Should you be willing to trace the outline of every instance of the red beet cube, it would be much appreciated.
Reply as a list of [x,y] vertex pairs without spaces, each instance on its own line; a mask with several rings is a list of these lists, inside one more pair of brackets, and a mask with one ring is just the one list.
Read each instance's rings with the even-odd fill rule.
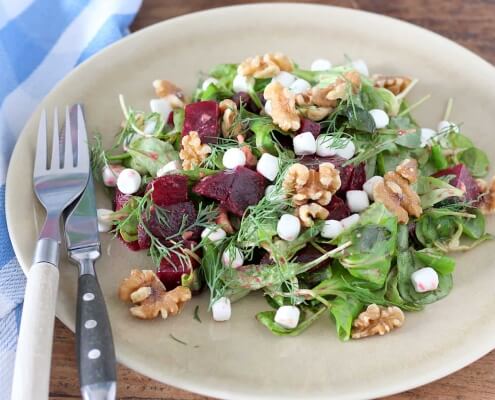
[[219,201],[225,201],[230,193],[230,189],[232,185],[235,175],[234,171],[225,171],[213,175],[207,176],[203,178],[194,186],[193,191],[194,193]]
[[120,191],[120,190],[116,188],[114,194],[113,203],[113,207],[115,211],[117,211],[124,207],[125,205],[132,196],[132,195],[125,194],[121,192]]
[[329,215],[326,219],[337,220],[341,220],[347,217],[351,214],[350,210],[346,203],[339,197],[334,195],[331,200],[331,201],[325,208],[329,211]]
[[145,229],[140,223],[138,226],[138,243],[141,250],[144,250],[150,248],[151,242],[150,238]]
[[[199,267],[198,261],[192,257],[186,256],[190,261],[190,263],[185,259],[181,257],[175,252],[171,252],[170,256],[161,260],[160,264],[157,271],[157,276],[165,286],[167,290],[171,290],[180,285],[182,276],[191,274],[191,265],[193,270]],[[193,248],[196,242],[184,241],[184,246],[188,248]]]
[[258,173],[245,167],[238,167],[235,171],[236,176],[230,189],[229,197],[223,202],[223,206],[229,211],[235,215],[242,216],[247,208],[258,203],[264,195],[266,184],[266,179]]
[[[308,263],[318,258],[323,255],[323,254],[312,245],[308,244],[296,254],[295,258],[296,262],[301,263]],[[323,268],[330,265],[330,261],[326,260],[311,269],[310,271],[314,271],[318,269]],[[329,251],[336,247],[331,245],[325,244],[321,244],[321,246],[324,250]]]
[[[173,237],[175,235],[181,230],[194,223],[197,217],[197,213],[193,203],[189,201],[166,206],[159,209],[152,209],[148,216],[143,216],[143,218],[146,222],[146,226],[153,235],[160,239],[165,239]],[[200,232],[200,228],[195,228],[191,235],[191,239],[195,239],[199,238]]]
[[321,125],[317,122],[310,120],[306,118],[302,118],[301,120],[301,124],[300,129],[296,132],[299,133],[308,132],[308,131],[312,133],[315,138],[319,136],[321,129]]
[[212,176],[206,177],[200,180],[193,189],[193,192],[201,195],[221,202],[221,205],[228,211],[238,216],[242,216],[248,206],[257,204],[264,194],[264,190],[267,183],[265,178],[257,172],[245,167],[238,167],[233,171],[224,171]]
[[119,233],[118,237],[121,241],[123,243],[132,251],[137,251],[141,250],[140,244],[139,244],[138,240],[137,240],[130,242],[125,241]]
[[193,103],[185,105],[185,115],[182,136],[188,135],[190,131],[196,131],[201,139],[202,143],[216,143],[219,135],[219,109],[217,101],[202,101],[200,102]]
[[473,201],[478,199],[480,192],[479,188],[475,180],[470,173],[467,167],[463,164],[458,164],[454,166],[440,171],[439,171],[432,176],[436,177],[440,177],[444,176],[453,175],[453,177],[449,183],[453,186],[457,187],[465,192],[465,200],[469,201]]
[[157,205],[161,207],[187,201],[188,199],[187,177],[179,174],[172,174],[170,175],[166,175],[152,180],[147,186],[146,191],[152,190],[151,197],[152,201]]
[[362,188],[366,180],[365,163],[361,163],[356,166],[354,166],[351,179],[350,178],[349,186],[348,190],[362,190]]

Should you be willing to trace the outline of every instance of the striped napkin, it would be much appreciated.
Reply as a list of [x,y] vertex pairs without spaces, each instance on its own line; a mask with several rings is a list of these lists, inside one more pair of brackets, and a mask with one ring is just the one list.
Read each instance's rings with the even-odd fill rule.
[[9,400],[16,345],[24,292],[25,278],[15,257],[9,238],[5,218],[5,180],[9,159],[17,138],[28,118],[39,102],[52,88],[59,81],[77,65],[101,49],[129,33],[128,29],[141,5],[141,0],[0,0],[0,269],[0,400]]

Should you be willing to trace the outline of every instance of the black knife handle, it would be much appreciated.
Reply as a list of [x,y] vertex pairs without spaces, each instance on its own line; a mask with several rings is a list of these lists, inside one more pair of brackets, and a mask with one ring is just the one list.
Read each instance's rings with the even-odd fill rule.
[[116,363],[115,354],[110,323],[101,289],[96,276],[92,274],[84,274],[79,276],[78,289],[77,314],[76,328],[79,375],[82,395],[84,399],[112,400],[116,399]]

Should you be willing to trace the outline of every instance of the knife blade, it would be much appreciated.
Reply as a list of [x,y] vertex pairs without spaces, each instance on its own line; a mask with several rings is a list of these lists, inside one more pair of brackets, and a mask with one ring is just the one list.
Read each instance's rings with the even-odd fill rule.
[[69,257],[73,262],[79,265],[79,269],[76,328],[77,353],[80,385],[83,399],[88,400],[114,400],[116,396],[116,361],[111,328],[103,295],[96,276],[95,267],[95,262],[100,256],[100,241],[99,237],[95,193],[93,179],[90,174],[87,186],[71,212],[67,215],[65,223],[65,231],[66,245]]

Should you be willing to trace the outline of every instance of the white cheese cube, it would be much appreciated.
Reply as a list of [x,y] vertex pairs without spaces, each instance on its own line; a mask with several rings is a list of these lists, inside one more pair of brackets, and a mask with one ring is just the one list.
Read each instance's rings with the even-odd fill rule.
[[264,153],[260,158],[257,164],[256,168],[258,173],[259,173],[269,180],[274,181],[279,171],[279,161],[278,157],[276,157],[268,153]]
[[390,119],[386,112],[380,109],[373,109],[369,111],[369,112],[373,119],[375,123],[377,129],[386,128],[389,123]]
[[421,147],[425,147],[430,143],[431,139],[437,135],[437,132],[432,129],[428,128],[421,128],[420,134],[421,136]]
[[113,223],[112,219],[110,217],[111,214],[113,214],[113,211],[109,209],[97,209],[97,218],[98,232],[108,232],[112,229]]
[[310,155],[315,153],[317,147],[315,138],[311,132],[304,132],[297,135],[293,137],[293,143],[294,151],[296,155]]
[[367,194],[370,199],[370,200],[374,200],[373,191],[373,186],[379,182],[383,182],[383,177],[379,176],[374,176],[369,179],[363,184],[363,189]]
[[368,67],[364,60],[360,59],[356,60],[351,62],[352,69],[353,67],[356,71],[365,76],[369,76],[369,72]]
[[331,69],[332,65],[330,61],[326,59],[320,58],[319,59],[315,59],[311,64],[310,69],[312,71],[326,71]]
[[418,270],[414,272],[411,276],[411,280],[413,285],[416,292],[421,293],[436,290],[439,284],[439,278],[437,272],[433,268],[429,267],[425,267]]
[[244,262],[244,258],[240,250],[236,247],[229,247],[223,252],[222,257],[222,262],[224,266],[234,268],[238,268],[242,266]]
[[440,133],[445,133],[449,132],[458,133],[460,132],[458,125],[454,123],[445,120],[441,120],[443,121],[440,121],[437,128],[437,132]]
[[230,300],[226,297],[221,297],[212,304],[212,309],[213,319],[218,322],[222,322],[227,321],[231,318],[231,304]]
[[289,329],[293,329],[297,327],[299,321],[300,315],[300,310],[295,306],[280,306],[276,312],[274,320],[277,324],[284,328]]
[[354,156],[356,149],[354,144],[350,138],[342,148],[340,148],[336,149],[336,155],[346,159],[350,159]]
[[289,86],[289,90],[295,94],[299,94],[305,92],[310,89],[311,89],[311,84],[307,81],[301,78],[297,79]]
[[333,239],[339,236],[340,234],[344,229],[343,225],[342,225],[341,221],[335,220],[326,220],[324,223],[321,233],[321,236],[328,239]]
[[110,187],[114,187],[117,185],[117,181],[118,177],[120,174],[124,169],[124,167],[120,165],[106,165],[102,170],[102,179],[105,186]]
[[250,92],[254,85],[254,78],[238,74],[239,75],[236,75],[233,81],[233,88],[234,92],[238,93],[241,92]]
[[230,148],[223,154],[222,162],[225,168],[230,169],[234,169],[239,166],[244,166],[246,163],[246,155],[241,149],[237,148]]
[[296,80],[296,76],[290,73],[285,71],[281,71],[279,74],[272,78],[272,82],[276,82],[280,83],[283,87],[289,88],[292,83]]
[[117,186],[120,191],[125,194],[133,194],[139,190],[141,183],[141,177],[139,173],[135,170],[131,168],[127,168],[122,170],[118,177],[117,182]]
[[181,164],[179,160],[175,160],[169,162],[157,170],[157,177],[160,177],[165,175],[170,174],[176,173],[181,170]]
[[356,213],[362,212],[369,207],[369,200],[368,195],[365,191],[361,190],[350,190],[346,192],[347,204],[351,212]]
[[213,226],[211,227],[207,227],[202,231],[201,236],[204,240],[204,238],[208,238],[212,243],[217,244],[218,244],[227,236],[225,231],[221,228],[217,226]]
[[172,111],[172,107],[169,101],[165,98],[161,98],[157,99],[154,99],[150,100],[150,108],[152,112],[155,112],[160,114],[162,119],[166,122],[168,120],[169,116],[169,115]]
[[357,223],[358,223],[360,219],[360,215],[358,214],[351,214],[351,215],[345,218],[340,221],[345,230],[353,226]]
[[282,215],[277,224],[277,233],[280,238],[287,241],[291,241],[295,240],[298,236],[300,232],[301,228],[301,224],[299,219],[293,215],[289,214]]
[[326,157],[333,156],[337,154],[336,150],[333,146],[334,139],[333,135],[327,134],[321,134],[317,137],[316,141],[317,147],[316,154],[321,157]]

